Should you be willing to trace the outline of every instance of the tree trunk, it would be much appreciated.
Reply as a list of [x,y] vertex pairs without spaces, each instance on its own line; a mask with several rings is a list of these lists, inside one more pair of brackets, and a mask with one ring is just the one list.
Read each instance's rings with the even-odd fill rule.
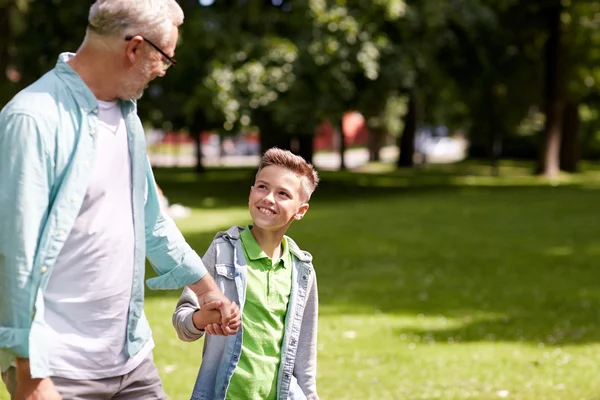
[[404,126],[402,134],[398,139],[399,155],[397,161],[397,168],[406,167],[411,167],[414,165],[415,137],[417,126],[417,101],[416,96],[414,93],[410,95],[407,113],[404,119]]
[[499,167],[502,149],[502,137],[500,131],[502,124],[498,121],[496,109],[497,99],[494,93],[494,86],[489,77],[484,80],[484,103],[485,104],[481,112],[483,112],[486,117],[486,129],[489,135],[489,153],[492,176],[500,176]]
[[275,147],[286,150],[291,150],[291,137],[288,135],[274,123],[270,115],[265,112],[256,115],[255,121],[259,128],[259,134],[261,153],[263,155],[269,148]]
[[0,42],[0,73],[4,80],[4,78],[7,68],[9,64],[9,54],[8,50],[10,42],[10,30],[9,17],[12,7],[10,3],[1,7],[0,8],[0,36],[2,39]]
[[383,143],[385,136],[385,131],[377,126],[373,128],[369,128],[369,139],[368,143],[369,147],[369,162],[380,162],[380,154]]
[[205,168],[203,164],[202,147],[201,138],[202,130],[205,126],[204,121],[204,117],[199,113],[197,113],[192,122],[190,128],[191,134],[193,138],[195,147],[195,153],[196,159],[195,172],[198,174],[202,174],[205,172]]
[[291,146],[291,138],[274,127],[263,124],[259,127],[260,129],[260,141],[261,153],[266,152],[269,148],[275,147],[286,150],[290,150]]
[[202,174],[205,172],[205,168],[202,161],[202,152],[201,135],[201,131],[198,131],[193,133],[193,137],[195,145],[195,153],[196,159],[195,172],[198,174]]
[[12,40],[11,35],[11,27],[9,23],[9,17],[11,12],[12,4],[10,1],[9,4],[3,4],[0,8],[0,84],[0,109],[8,102],[12,91],[3,85],[10,83],[6,78],[6,74],[9,64],[9,46]]
[[542,141],[539,152],[536,173],[550,177],[556,177],[559,173],[559,159],[561,139],[561,133],[563,122],[564,102],[563,75],[561,53],[561,38],[562,24],[560,19],[562,8],[559,0],[556,4],[552,5],[548,15],[549,29],[549,36],[546,43],[545,56],[545,109],[546,119],[542,137]]
[[347,169],[345,159],[346,145],[345,136],[342,128],[342,124],[340,122],[338,125],[337,123],[339,138],[339,150],[340,160],[339,171],[343,171]]
[[560,166],[561,170],[573,173],[578,172],[578,164],[581,156],[580,139],[580,124],[578,103],[568,102],[565,107],[564,112],[563,127],[561,139],[560,156]]
[[309,135],[301,135],[297,137],[299,147],[298,150],[298,154],[306,160],[307,162],[312,164],[313,160],[314,151],[313,136]]

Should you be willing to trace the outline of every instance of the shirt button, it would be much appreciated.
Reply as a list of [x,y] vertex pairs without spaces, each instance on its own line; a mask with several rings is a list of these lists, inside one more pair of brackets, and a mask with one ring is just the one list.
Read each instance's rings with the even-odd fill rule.
[[73,196],[70,200],[71,203],[76,203],[77,199],[74,197]]
[[236,354],[232,357],[236,360],[238,359],[238,355]]
[[227,277],[231,277],[229,278],[233,277],[233,273],[229,272],[227,275],[229,276]]
[[94,129],[90,129],[89,133],[92,137],[93,136],[96,134],[96,130]]
[[46,266],[42,266],[40,270],[42,274],[46,273],[48,269]]

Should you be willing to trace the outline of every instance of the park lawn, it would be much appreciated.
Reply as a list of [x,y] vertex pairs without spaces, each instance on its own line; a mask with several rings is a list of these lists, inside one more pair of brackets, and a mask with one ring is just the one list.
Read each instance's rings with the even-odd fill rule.
[[[308,215],[289,232],[299,245],[313,253],[320,291],[320,311],[318,388],[322,399],[485,399],[560,400],[600,399],[600,272],[597,267],[600,252],[599,217],[600,173],[592,169],[577,177],[563,177],[552,184],[529,176],[529,166],[505,164],[499,178],[486,177],[487,168],[467,163],[452,167],[428,167],[406,172],[380,173],[376,168],[364,173],[323,173],[323,182],[315,194]],[[157,180],[170,200],[193,208],[192,217],[177,222],[192,246],[202,254],[217,230],[249,222],[246,206],[253,170],[212,170],[200,179],[188,170],[157,170]],[[155,359],[171,400],[188,400],[201,358],[202,343],[183,343],[177,339],[170,320],[179,292],[147,292],[146,312],[154,331]]]

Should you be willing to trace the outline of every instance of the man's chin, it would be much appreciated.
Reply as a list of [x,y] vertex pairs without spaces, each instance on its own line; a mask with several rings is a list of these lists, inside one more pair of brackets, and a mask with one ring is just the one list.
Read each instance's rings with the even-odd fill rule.
[[128,95],[119,96],[119,99],[126,101],[138,100],[142,98],[144,93],[142,90],[140,93],[137,93],[133,95],[130,94]]

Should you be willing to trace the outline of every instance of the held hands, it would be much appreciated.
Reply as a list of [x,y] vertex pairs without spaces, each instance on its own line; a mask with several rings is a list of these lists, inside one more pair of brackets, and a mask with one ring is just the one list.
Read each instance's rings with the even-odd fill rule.
[[199,329],[205,329],[207,333],[215,335],[220,335],[224,336],[236,334],[242,323],[240,310],[236,303],[229,300],[218,290],[215,290],[207,293],[199,298],[201,309],[197,311],[193,314],[193,321],[195,326]]

